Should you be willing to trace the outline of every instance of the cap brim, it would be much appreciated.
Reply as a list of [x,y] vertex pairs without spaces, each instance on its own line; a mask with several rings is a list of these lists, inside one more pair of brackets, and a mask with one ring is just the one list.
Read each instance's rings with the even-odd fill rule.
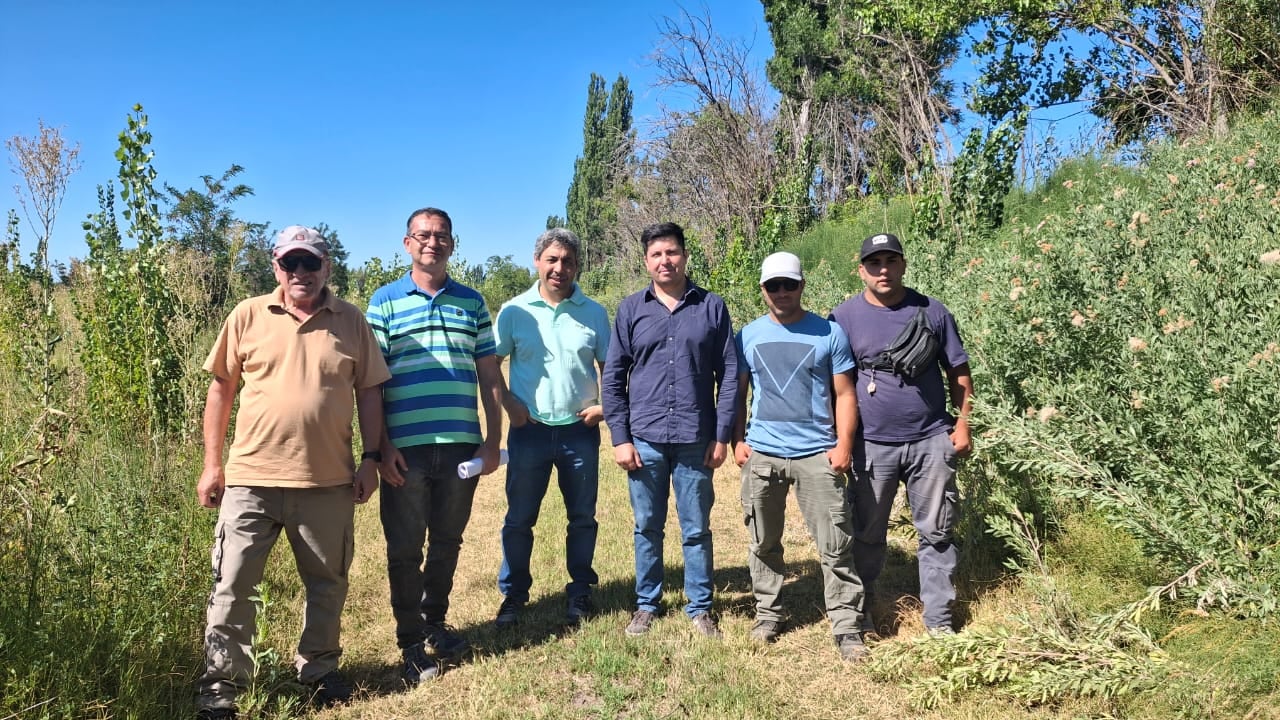
[[761,284],[773,279],[780,278],[786,278],[800,281],[804,280],[801,274],[788,271],[778,271],[766,275],[762,275],[760,281]]
[[859,259],[860,263],[867,258],[879,253],[885,252],[899,255],[905,257],[905,253],[897,249],[891,248],[876,248],[876,249],[861,255]]
[[277,246],[273,251],[273,256],[277,258],[281,257],[290,252],[296,250],[304,250],[317,257],[324,258],[324,254],[316,249],[313,245],[303,242],[295,242]]

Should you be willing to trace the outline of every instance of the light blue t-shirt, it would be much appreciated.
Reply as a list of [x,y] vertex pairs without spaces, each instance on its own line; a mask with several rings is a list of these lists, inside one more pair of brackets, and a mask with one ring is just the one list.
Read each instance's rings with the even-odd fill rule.
[[791,458],[809,456],[832,448],[837,444],[830,386],[833,374],[852,371],[855,366],[846,336],[838,325],[807,311],[803,318],[794,323],[781,325],[766,314],[744,327],[737,336],[740,370],[749,371],[752,395],[746,440],[753,450],[779,457]]
[[550,425],[565,425],[578,421],[577,412],[600,402],[597,364],[605,362],[611,330],[607,312],[600,304],[586,297],[576,283],[572,295],[552,308],[541,296],[536,281],[530,289],[502,305],[496,323],[497,355],[510,357],[509,378],[511,392],[528,407],[530,414],[539,422]]

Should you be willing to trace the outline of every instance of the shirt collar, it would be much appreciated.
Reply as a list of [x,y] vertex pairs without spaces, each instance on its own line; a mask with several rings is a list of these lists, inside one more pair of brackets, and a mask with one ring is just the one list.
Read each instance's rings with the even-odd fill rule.
[[[338,312],[337,299],[335,293],[326,285],[322,291],[322,298],[320,304],[316,307],[316,312],[323,310],[334,312]],[[283,310],[287,310],[288,308],[284,295],[284,288],[278,285],[270,297],[268,304],[269,307],[277,307]]]
[[[550,306],[539,291],[539,280],[535,280],[531,287],[517,298],[521,304],[529,305],[542,304]],[[575,281],[573,293],[562,302],[570,302],[576,305],[584,304],[586,297],[579,286]]]
[[[417,285],[412,276],[412,269],[403,276],[399,282],[399,289],[404,295],[421,294],[429,298],[432,296]],[[451,275],[446,274],[446,281],[436,296],[449,292],[455,284],[455,282]]]
[[[692,301],[700,297],[707,292],[691,280],[687,280],[686,288],[684,293],[680,299],[681,303]],[[645,289],[645,300],[657,300],[652,281]]]

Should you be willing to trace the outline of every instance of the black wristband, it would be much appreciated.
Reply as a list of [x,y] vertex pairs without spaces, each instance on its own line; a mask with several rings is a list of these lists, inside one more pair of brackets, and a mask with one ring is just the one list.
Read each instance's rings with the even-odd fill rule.
[[362,452],[361,461],[368,460],[372,460],[378,463],[382,463],[382,452],[375,450]]

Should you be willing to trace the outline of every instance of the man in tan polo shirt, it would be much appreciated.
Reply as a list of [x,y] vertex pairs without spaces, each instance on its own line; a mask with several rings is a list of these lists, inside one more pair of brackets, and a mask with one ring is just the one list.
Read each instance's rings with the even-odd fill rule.
[[[207,720],[236,718],[235,698],[252,677],[251,641],[255,624],[254,588],[261,582],[267,557],[282,529],[288,537],[306,593],[303,628],[295,659],[299,681],[313,689],[315,700],[325,705],[350,699],[352,688],[339,672],[341,613],[348,590],[348,571],[353,552],[353,504],[366,502],[377,487],[378,452],[366,452],[357,466],[352,457],[352,416],[357,407],[363,448],[377,448],[382,431],[383,414],[380,385],[391,376],[361,310],[337,298],[325,285],[331,271],[328,243],[313,229],[294,225],[279,233],[273,251],[273,270],[280,287],[272,293],[242,301],[227,318],[203,368],[213,375],[203,419],[204,469],[196,489],[202,506],[219,509],[212,555],[215,584],[207,607],[206,670],[198,682],[197,717]],[[223,448],[237,387],[240,399],[233,444],[223,467]]]

